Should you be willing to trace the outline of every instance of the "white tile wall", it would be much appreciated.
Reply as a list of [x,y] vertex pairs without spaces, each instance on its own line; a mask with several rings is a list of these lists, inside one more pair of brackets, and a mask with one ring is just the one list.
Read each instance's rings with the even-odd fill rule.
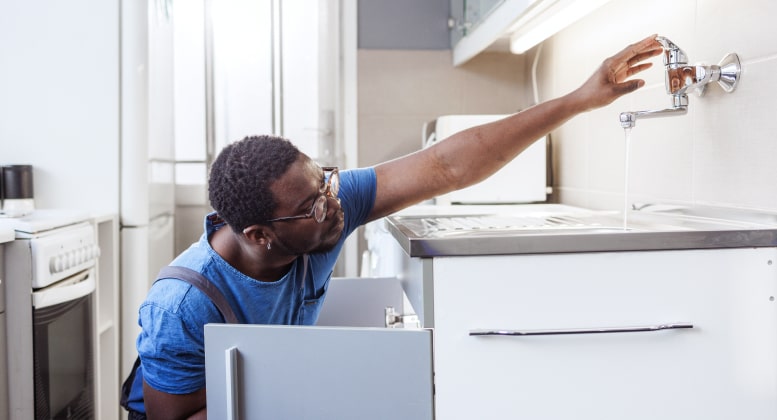
[[451,50],[371,50],[361,49],[358,55],[358,100],[359,166],[373,165],[420,149],[423,123],[441,115],[474,113],[489,114],[499,114],[515,112],[529,105],[530,92],[523,88],[525,73],[525,57],[507,54],[485,53],[459,67],[453,67]]
[[[777,210],[777,80],[777,24],[777,3],[765,0],[747,0],[733,3],[721,0],[657,0],[653,1],[615,0],[602,9],[555,36],[545,44],[540,66],[541,99],[548,99],[565,93],[582,83],[602,60],[632,42],[654,33],[668,37],[685,51],[691,63],[717,64],[727,52],[739,53],[743,65],[742,82],[734,93],[726,94],[716,85],[709,87],[704,97],[690,96],[689,113],[684,116],[638,121],[632,132],[629,179],[629,202],[711,203],[729,206]],[[623,204],[624,162],[624,134],[618,123],[619,112],[663,108],[670,104],[670,97],[665,93],[661,58],[657,57],[652,68],[641,75],[648,83],[643,89],[604,108],[578,117],[553,133],[557,199],[565,203],[620,210]]]

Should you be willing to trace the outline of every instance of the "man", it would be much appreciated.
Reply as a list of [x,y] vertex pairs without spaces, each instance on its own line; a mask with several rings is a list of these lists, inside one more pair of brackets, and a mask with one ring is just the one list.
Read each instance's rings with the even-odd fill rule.
[[[322,168],[284,139],[269,136],[249,137],[225,147],[212,166],[209,182],[210,203],[216,212],[206,216],[204,236],[170,264],[197,270],[222,292],[241,323],[314,325],[335,263],[346,237],[361,225],[427,199],[474,184],[491,175],[539,138],[578,114],[605,105],[645,84],[642,80],[627,80],[633,75],[652,66],[643,61],[662,52],[653,35],[608,58],[582,86],[567,95],[533,107],[504,119],[464,131],[427,149],[369,168],[340,172],[335,168]],[[147,417],[151,419],[205,418],[204,324],[225,321],[209,297],[190,285],[174,278],[156,281],[138,312],[142,331],[136,343],[141,360],[130,396],[130,419]]]

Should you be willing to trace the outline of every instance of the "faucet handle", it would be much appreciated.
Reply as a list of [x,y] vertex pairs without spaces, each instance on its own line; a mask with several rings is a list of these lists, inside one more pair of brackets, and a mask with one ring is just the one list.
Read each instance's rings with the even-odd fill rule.
[[678,47],[678,46],[668,39],[662,36],[657,36],[656,39],[662,46],[664,50],[664,56],[663,60],[665,66],[670,67],[678,65],[682,65],[687,64],[688,60],[686,55],[683,50]]

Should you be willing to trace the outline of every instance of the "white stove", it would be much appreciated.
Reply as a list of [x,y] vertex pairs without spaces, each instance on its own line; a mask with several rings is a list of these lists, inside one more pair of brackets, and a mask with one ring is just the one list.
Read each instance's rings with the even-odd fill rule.
[[95,359],[94,295],[96,288],[96,264],[100,253],[93,219],[80,211],[40,209],[21,217],[0,219],[0,231],[13,230],[15,239],[4,247],[6,286],[5,293],[7,334],[15,340],[7,343],[8,382],[15,385],[8,389],[8,411],[11,419],[46,418],[93,418],[95,395],[94,383]]

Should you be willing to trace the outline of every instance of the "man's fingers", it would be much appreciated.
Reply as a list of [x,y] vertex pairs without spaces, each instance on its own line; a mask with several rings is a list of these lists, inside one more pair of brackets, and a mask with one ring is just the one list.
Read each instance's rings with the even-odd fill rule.
[[628,77],[652,67],[653,63],[643,63],[638,65],[630,67],[627,73],[627,77]]

